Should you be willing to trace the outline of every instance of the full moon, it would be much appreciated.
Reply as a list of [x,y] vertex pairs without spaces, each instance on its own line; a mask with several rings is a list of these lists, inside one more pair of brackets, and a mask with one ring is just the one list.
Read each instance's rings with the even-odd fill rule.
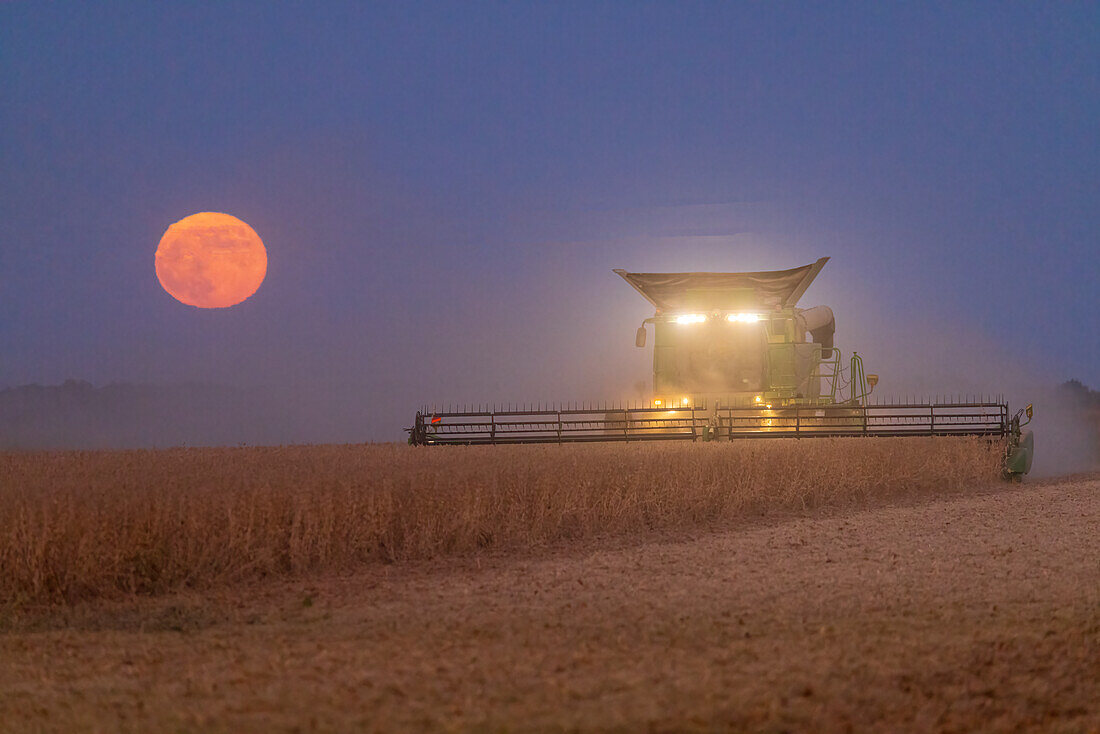
[[213,212],[200,212],[187,217],[171,225],[160,240],[155,257],[156,274],[161,285],[167,292],[182,303],[202,308],[224,308],[240,303],[255,293],[265,278],[267,266],[267,253],[260,236],[246,223],[231,215]]

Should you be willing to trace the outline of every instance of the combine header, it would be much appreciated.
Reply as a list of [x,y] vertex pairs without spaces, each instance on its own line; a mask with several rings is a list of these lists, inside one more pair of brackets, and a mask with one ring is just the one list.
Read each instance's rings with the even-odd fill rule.
[[846,357],[834,342],[835,318],[829,306],[798,308],[797,303],[830,258],[825,257],[810,265],[783,271],[736,273],[636,273],[614,270],[654,306],[656,312],[637,329],[635,345],[644,349],[650,325],[653,331],[653,395],[641,404],[534,406],[466,410],[423,408],[416,415],[409,439],[413,445],[551,443],[663,440],[711,441],[744,438],[806,438],[832,436],[985,436],[1005,441],[1004,476],[1017,479],[1030,470],[1033,442],[1031,432],[1020,429],[1032,418],[1031,405],[1012,416],[1004,400],[975,400],[918,404],[870,402],[879,376],[865,372],[862,358],[854,351]]

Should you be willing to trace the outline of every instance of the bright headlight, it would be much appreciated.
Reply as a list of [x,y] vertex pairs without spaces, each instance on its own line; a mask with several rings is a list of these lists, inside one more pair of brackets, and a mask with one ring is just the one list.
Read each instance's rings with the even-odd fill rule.
[[759,321],[761,317],[756,313],[732,313],[727,315],[727,320],[731,322],[742,323],[754,323]]
[[700,323],[706,321],[706,314],[684,314],[676,317],[675,319],[675,323],[680,324],[685,324]]

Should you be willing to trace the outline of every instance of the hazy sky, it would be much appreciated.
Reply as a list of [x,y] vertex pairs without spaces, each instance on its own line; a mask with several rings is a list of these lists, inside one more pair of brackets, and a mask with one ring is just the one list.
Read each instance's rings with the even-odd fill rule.
[[[77,379],[155,383],[194,381],[278,388],[344,411],[344,420],[372,437],[393,438],[425,400],[616,398],[649,376],[649,354],[633,347],[634,329],[651,310],[612,270],[779,270],[833,257],[802,305],[830,304],[838,315],[837,345],[862,352],[884,391],[1001,389],[998,371],[1051,383],[1074,377],[1100,387],[1100,3],[872,4],[846,6],[709,3],[94,3],[13,3],[0,9],[0,386]],[[250,223],[269,248],[268,277],[256,296],[229,310],[199,310],[173,301],[154,277],[153,252],[167,225],[198,211],[225,211]]]

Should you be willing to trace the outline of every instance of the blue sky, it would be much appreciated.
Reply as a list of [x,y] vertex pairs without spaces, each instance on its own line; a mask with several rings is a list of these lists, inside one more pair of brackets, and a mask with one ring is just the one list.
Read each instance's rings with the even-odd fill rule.
[[[838,314],[838,344],[862,352],[888,392],[1002,390],[999,380],[1059,381],[1073,377],[1100,387],[1100,147],[1100,6],[1094,3],[1023,4],[447,3],[269,3],[0,4],[0,226],[0,386],[81,378],[98,383],[202,381],[297,390],[364,415],[362,432],[385,439],[421,401],[616,397],[648,376],[648,357],[631,344],[648,305],[609,271],[782,269],[833,257],[802,303],[828,303]],[[201,311],[179,304],[159,289],[152,254],[169,223],[203,210],[229,212],[252,224],[269,248],[268,280],[253,298],[229,310]]]

